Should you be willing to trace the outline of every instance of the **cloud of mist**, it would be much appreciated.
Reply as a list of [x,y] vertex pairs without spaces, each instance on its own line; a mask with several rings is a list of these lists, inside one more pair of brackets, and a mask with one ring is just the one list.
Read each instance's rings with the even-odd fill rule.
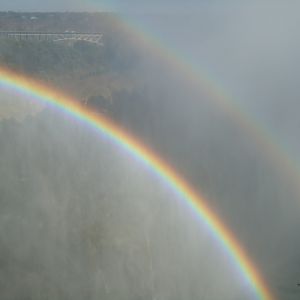
[[19,121],[23,121],[27,116],[34,115],[38,113],[42,110],[44,106],[40,103],[29,96],[27,97],[23,95],[22,96],[17,93],[13,93],[9,92],[5,89],[2,89],[2,92],[0,100],[0,121],[3,120],[13,119]]
[[0,134],[3,144],[1,150],[1,206],[0,255],[1,261],[0,282],[2,299],[16,299],[22,296],[34,299],[47,299],[51,297],[62,299],[112,299],[173,299],[179,296],[211,298],[238,299],[242,294],[244,299],[252,299],[253,293],[216,240],[212,238],[182,201],[137,161],[131,158],[113,144],[69,117],[61,115],[49,108],[34,116],[28,116],[20,122],[10,119],[0,121]]
[[[299,244],[296,237],[299,224],[299,194],[294,171],[299,169],[299,117],[298,88],[299,40],[297,32],[299,27],[299,19],[297,15],[299,4],[295,2],[286,4],[266,1],[248,4],[231,2],[227,7],[208,6],[199,12],[174,16],[143,16],[134,20],[157,37],[164,46],[179,54],[179,59],[186,60],[202,73],[206,74],[215,80],[216,87],[221,86],[237,105],[241,107],[254,123],[258,121],[263,131],[274,138],[274,145],[268,150],[261,148],[234,120],[230,121],[214,103],[214,99],[209,100],[211,107],[205,103],[211,97],[203,92],[198,94],[183,87],[179,92],[174,86],[180,86],[180,80],[175,84],[169,83],[168,75],[153,67],[150,72],[161,85],[167,86],[168,95],[161,94],[161,100],[168,111],[170,131],[166,136],[173,148],[172,150],[182,161],[181,169],[187,168],[194,177],[199,179],[198,183],[217,203],[216,208],[231,226],[264,271],[268,274],[271,284],[278,293],[280,299],[297,299],[299,294],[295,285],[299,276]],[[283,147],[285,156],[290,157],[294,163],[291,171],[283,173],[279,162],[271,159],[273,149]],[[174,78],[174,68],[168,67]]]
[[145,26],[145,30],[150,32],[159,39],[162,44],[173,51],[178,53],[179,59],[186,60],[203,74],[211,78],[217,86],[221,86],[228,95],[232,96],[233,100],[260,120],[277,138],[283,141],[298,160],[299,144],[296,139],[298,126],[296,113],[297,97],[299,55],[297,50],[300,42],[297,33],[299,25],[299,19],[297,15],[300,5],[296,2],[285,4],[276,1],[256,1],[249,3],[238,3],[231,1],[226,5],[207,5],[199,12],[165,17],[142,17],[138,20]]

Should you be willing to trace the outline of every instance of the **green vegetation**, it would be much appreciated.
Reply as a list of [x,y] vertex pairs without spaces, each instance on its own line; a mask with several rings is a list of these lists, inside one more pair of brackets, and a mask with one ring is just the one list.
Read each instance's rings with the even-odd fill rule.
[[63,41],[59,42],[47,41],[22,41],[0,38],[0,65],[4,66],[50,84],[60,89],[86,104],[91,101],[94,108],[107,110],[112,102],[112,94],[123,89],[129,90],[132,88],[130,82],[130,74],[136,65],[139,57],[137,49],[132,46],[114,15],[105,13],[88,14],[84,13],[52,13],[20,14],[12,12],[8,13],[0,13],[0,31],[28,31],[61,32],[69,31],[84,32],[98,32],[103,34],[103,46],[97,45],[83,41]]
[[87,45],[87,43],[79,41],[70,46],[63,44],[47,41],[40,42],[38,41],[19,41],[4,39],[0,41],[0,56],[1,64],[13,69],[35,76],[48,76],[48,77],[60,75],[73,74],[79,71],[93,72],[97,72],[101,73],[108,68],[107,60],[104,56],[102,48],[91,45]]

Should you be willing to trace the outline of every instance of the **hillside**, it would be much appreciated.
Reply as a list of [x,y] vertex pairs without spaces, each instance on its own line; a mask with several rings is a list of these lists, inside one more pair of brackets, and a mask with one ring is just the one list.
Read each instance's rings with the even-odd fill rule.
[[72,31],[81,32],[98,32],[103,34],[103,47],[82,41],[69,42],[37,41],[22,41],[0,38],[0,64],[4,66],[43,81],[60,89],[86,104],[90,104],[106,111],[112,103],[112,94],[124,90],[128,91],[132,89],[131,72],[134,67],[137,56],[137,52],[122,35],[120,25],[112,14],[102,13],[93,14],[83,13],[15,13],[11,12],[7,13],[0,13],[0,31],[27,31],[60,32]]

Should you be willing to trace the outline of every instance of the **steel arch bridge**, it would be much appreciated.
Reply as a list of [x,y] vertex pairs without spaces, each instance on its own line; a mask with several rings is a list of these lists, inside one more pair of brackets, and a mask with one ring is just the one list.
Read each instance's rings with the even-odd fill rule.
[[40,32],[20,31],[0,31],[0,38],[12,39],[20,41],[22,40],[51,41],[55,42],[64,41],[83,41],[95,44],[101,46],[103,45],[102,39],[103,35],[102,33],[89,33],[67,32]]

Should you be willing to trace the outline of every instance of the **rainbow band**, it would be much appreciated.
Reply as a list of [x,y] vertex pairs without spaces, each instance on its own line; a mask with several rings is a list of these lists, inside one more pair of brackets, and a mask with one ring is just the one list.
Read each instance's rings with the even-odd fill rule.
[[165,41],[159,39],[152,33],[145,30],[130,20],[120,16],[118,19],[123,30],[131,40],[131,42],[145,50],[157,60],[161,61],[173,71],[181,76],[185,82],[189,84],[201,93],[205,93],[211,99],[213,104],[225,114],[229,117],[232,122],[243,129],[244,133],[257,145],[258,149],[262,149],[267,160],[277,166],[283,178],[288,178],[293,189],[300,194],[300,187],[299,183],[300,179],[299,169],[295,166],[295,162],[284,145],[276,137],[259,119],[247,112],[245,108],[231,97],[213,77],[204,69],[198,69],[194,67],[193,63],[183,58],[181,54],[165,45]]
[[5,88],[16,92],[22,95],[28,95],[46,104],[51,104],[63,112],[79,120],[93,128],[103,135],[107,137],[120,147],[138,159],[149,168],[182,199],[184,199],[191,209],[196,213],[198,217],[210,230],[213,235],[219,242],[236,264],[244,277],[252,287],[259,299],[268,300],[273,299],[272,295],[254,264],[250,260],[241,246],[230,231],[212,211],[207,205],[204,197],[195,193],[185,180],[178,175],[174,169],[168,165],[157,155],[138,141],[135,137],[124,131],[114,123],[102,116],[86,109],[77,102],[54,90],[48,88],[37,82],[26,78],[5,69],[0,69],[0,88]]

